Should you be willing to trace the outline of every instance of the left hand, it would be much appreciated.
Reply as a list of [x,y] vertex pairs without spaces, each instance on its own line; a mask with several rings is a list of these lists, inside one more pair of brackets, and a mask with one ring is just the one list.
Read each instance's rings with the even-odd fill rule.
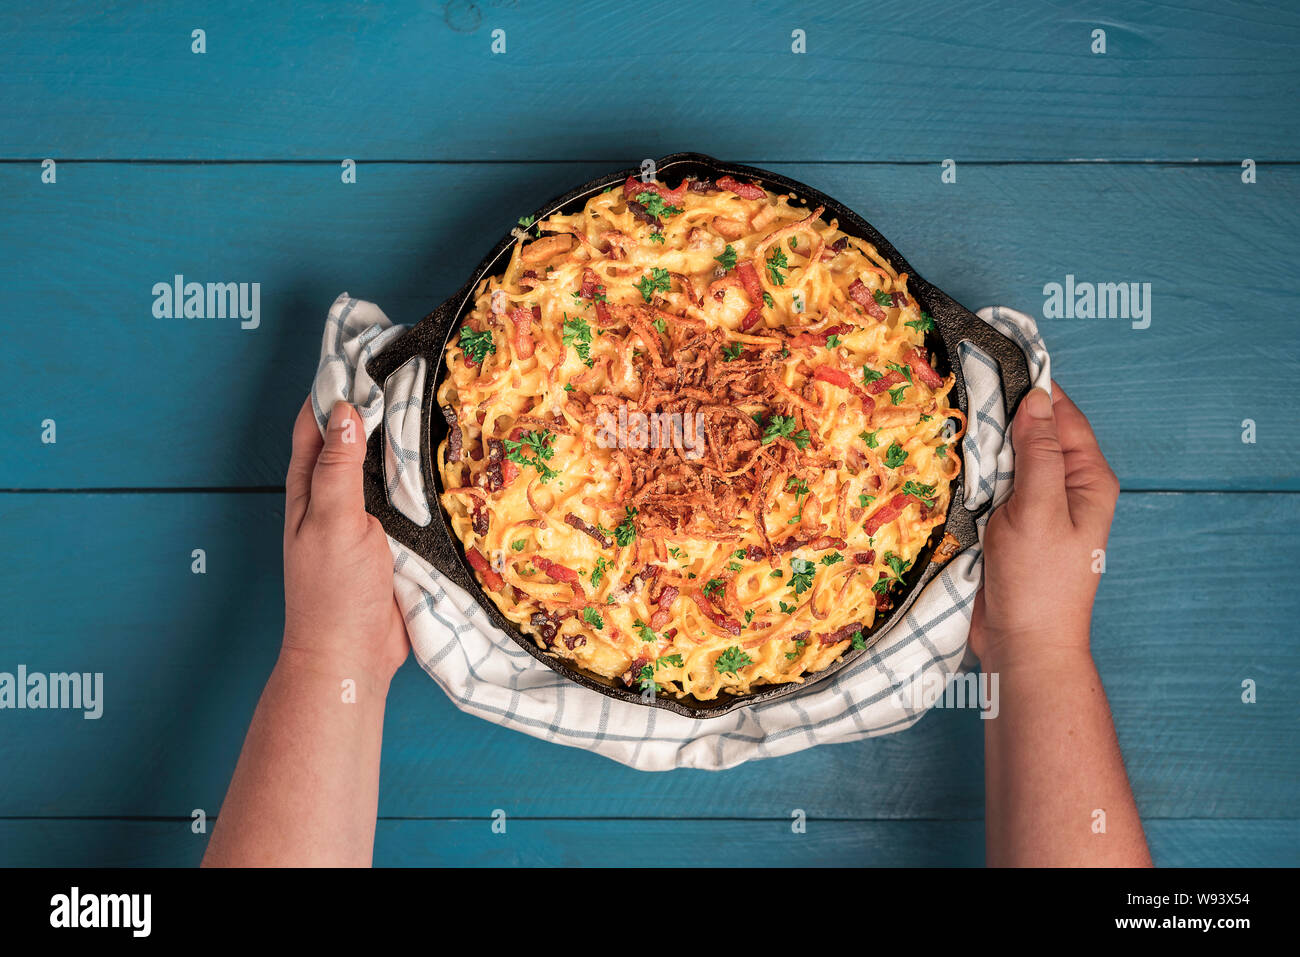
[[340,401],[333,406],[325,437],[321,435],[308,398],[300,411],[293,430],[292,456],[287,475],[284,542],[285,624],[283,651],[333,673],[365,679],[385,689],[410,649],[403,617],[393,592],[393,558],[381,522],[365,511],[362,468],[366,452],[364,423],[350,404]]

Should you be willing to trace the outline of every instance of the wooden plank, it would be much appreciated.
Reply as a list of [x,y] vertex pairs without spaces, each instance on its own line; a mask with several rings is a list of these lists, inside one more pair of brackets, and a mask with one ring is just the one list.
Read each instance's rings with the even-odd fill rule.
[[[506,834],[492,833],[490,817],[478,820],[379,820],[376,834],[375,865],[396,867],[463,866],[515,867],[590,866],[788,867],[799,866],[981,866],[984,860],[983,821],[808,820],[804,834],[794,834],[787,820],[545,820],[506,818]],[[208,835],[192,833],[189,820],[155,821],[26,819],[0,821],[0,867],[64,866],[195,866],[201,859]],[[1295,867],[1300,860],[1300,836],[1296,820],[1147,820],[1144,825],[1155,863],[1167,867]]]
[[[1295,106],[1300,14],[1277,3],[1082,3],[1061,9],[1037,4],[1012,13],[995,3],[953,4],[939,0],[749,4],[739,16],[733,7],[649,0],[632,14],[608,0],[539,5],[404,2],[283,8],[250,2],[97,8],[64,0],[29,6],[0,25],[0,70],[8,81],[0,112],[0,157],[525,159],[641,157],[688,148],[739,158],[888,160],[1117,158],[1294,159],[1300,118]],[[1092,32],[1100,26],[1108,35],[1105,55],[1092,53]],[[206,30],[206,54],[191,53],[195,28]],[[505,30],[506,53],[492,54],[493,30]],[[795,29],[806,34],[806,54],[791,52]]]
[[[378,301],[396,321],[414,321],[454,291],[519,213],[608,167],[602,164],[425,166],[363,165],[356,185],[342,185],[336,167],[307,165],[195,166],[89,164],[62,167],[56,185],[41,185],[36,166],[0,166],[6,215],[0,223],[0,280],[28,319],[11,376],[11,413],[0,420],[4,487],[43,488],[269,486],[282,482],[291,422],[315,370],[325,309],[341,290]],[[1242,185],[1234,169],[1111,165],[960,167],[956,184],[942,184],[936,167],[776,165],[776,169],[834,194],[872,220],[927,277],[973,308],[999,301],[1042,316],[1045,284],[1066,281],[1151,283],[1151,327],[1123,320],[1042,319],[1058,377],[1090,415],[1126,489],[1300,489],[1300,450],[1290,439],[1288,413],[1300,399],[1300,333],[1293,321],[1292,273],[1300,242],[1287,214],[1300,203],[1300,168],[1266,168],[1255,186]],[[236,320],[157,319],[152,288],[178,274],[200,282],[261,282],[260,326],[243,331]],[[56,421],[58,444],[41,443],[41,422]],[[1256,422],[1257,442],[1242,443],[1242,422]]]
[[[0,552],[0,670],[104,672],[104,715],[93,722],[67,710],[1,712],[0,767],[9,771],[0,794],[0,816],[186,816],[195,808],[217,811],[252,710],[278,646],[280,614],[280,503],[277,495],[181,494],[9,494],[0,496],[0,521],[8,546]],[[1287,685],[1300,666],[1294,631],[1300,596],[1290,583],[1300,552],[1295,535],[1300,495],[1124,494],[1119,508],[1094,623],[1094,642],[1140,808],[1152,817],[1287,817],[1296,807],[1297,755],[1292,743],[1300,708]],[[425,675],[409,662],[395,680],[388,705],[380,810],[387,816],[480,817],[499,807],[512,816],[786,818],[794,807],[826,818],[981,818],[983,809],[981,721],[971,712],[937,709],[906,733],[748,764],[727,772],[640,773],[584,751],[551,745],[459,713]],[[191,549],[206,548],[207,574],[191,574]],[[1242,680],[1258,686],[1258,704],[1240,702]]]

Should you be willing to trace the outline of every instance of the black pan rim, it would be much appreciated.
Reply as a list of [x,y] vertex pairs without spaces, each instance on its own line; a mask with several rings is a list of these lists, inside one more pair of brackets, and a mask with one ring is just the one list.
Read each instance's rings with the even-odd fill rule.
[[[371,361],[371,372],[376,382],[386,383],[387,377],[416,355],[426,359],[421,465],[426,490],[434,489],[430,504],[433,519],[428,526],[417,526],[389,503],[383,471],[381,442],[371,439],[366,466],[366,508],[379,517],[387,532],[464,589],[492,622],[525,651],[569,681],[618,700],[667,710],[690,718],[707,719],[793,695],[836,676],[864,656],[903,619],[922,590],[945,566],[930,561],[933,549],[945,532],[954,532],[963,550],[976,542],[976,515],[964,509],[966,469],[952,483],[948,513],[917,557],[893,608],[868,630],[865,648],[851,649],[824,670],[803,676],[801,681],[770,685],[744,696],[723,695],[705,702],[694,698],[645,695],[546,652],[502,613],[476,579],[437,499],[443,489],[434,457],[446,425],[434,409],[434,396],[444,374],[443,361],[447,340],[458,327],[477,287],[518,239],[508,232],[482,260],[467,283]],[[934,318],[936,327],[926,338],[926,350],[939,357],[940,370],[956,374],[955,405],[969,416],[967,395],[958,350],[966,341],[989,353],[1002,367],[1004,407],[1010,412],[1028,388],[1028,369],[1022,350],[919,275],[885,237],[854,211],[810,186],[764,169],[722,162],[700,153],[674,153],[653,162],[656,177],[675,169],[679,175],[729,176],[756,181],[773,192],[792,193],[808,207],[824,206],[823,219],[838,220],[839,229],[871,242],[897,271],[909,273],[909,291]],[[579,206],[592,196],[639,174],[641,169],[626,169],[593,179],[546,203],[534,213],[534,222],[568,207]]]

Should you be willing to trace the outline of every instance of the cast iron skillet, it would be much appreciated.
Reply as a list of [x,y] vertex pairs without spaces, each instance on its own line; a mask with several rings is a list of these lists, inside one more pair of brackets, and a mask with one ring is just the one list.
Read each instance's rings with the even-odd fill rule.
[[[515,236],[503,236],[461,289],[369,362],[372,378],[386,388],[388,377],[414,356],[426,358],[420,467],[433,518],[429,526],[419,527],[391,505],[386,493],[383,459],[384,427],[376,429],[370,438],[365,465],[366,508],[380,520],[388,534],[423,557],[472,596],[492,622],[535,658],[580,685],[619,700],[662,708],[692,718],[716,717],[742,707],[794,694],[827,679],[865,653],[907,611],[919,593],[942,568],[929,557],[945,531],[953,533],[963,549],[977,542],[975,520],[979,516],[963,506],[965,471],[954,481],[945,525],[937,527],[904,579],[905,592],[896,595],[896,605],[867,632],[867,649],[848,651],[838,662],[798,683],[775,685],[745,696],[720,695],[711,701],[663,696],[643,698],[641,693],[548,654],[503,615],[475,577],[437,499],[444,490],[434,457],[448,429],[436,405],[435,392],[442,380],[445,345],[472,306],[472,293],[482,279],[504,269]],[[841,230],[871,242],[897,271],[909,274],[909,291],[934,319],[935,327],[925,341],[940,374],[955,373],[955,405],[970,415],[958,348],[963,341],[978,347],[1000,365],[1005,408],[1012,412],[1030,385],[1027,362],[1021,349],[931,284],[922,279],[885,238],[856,213],[813,188],[762,169],[725,163],[699,153],[674,153],[656,162],[655,173],[662,183],[677,182],[683,177],[712,178],[730,175],[742,181],[756,181],[775,193],[792,193],[809,207],[824,206],[823,220],[837,219]],[[584,184],[538,208],[535,219],[580,209],[591,196],[622,184],[639,170],[623,170]]]

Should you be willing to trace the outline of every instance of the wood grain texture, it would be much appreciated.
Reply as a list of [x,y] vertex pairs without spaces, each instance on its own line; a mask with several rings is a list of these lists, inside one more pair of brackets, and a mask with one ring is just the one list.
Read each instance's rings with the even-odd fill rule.
[[[18,365],[10,371],[12,413],[0,419],[4,487],[39,488],[273,486],[281,484],[288,455],[287,432],[315,371],[325,310],[341,290],[379,302],[396,322],[416,321],[459,287],[494,241],[535,205],[610,167],[603,164],[423,166],[385,164],[360,167],[356,185],[342,185],[336,166],[193,166],[76,164],[62,167],[56,185],[41,185],[38,166],[0,166],[7,215],[0,220],[0,281],[26,318]],[[1089,415],[1124,486],[1131,489],[1300,489],[1300,450],[1290,439],[1290,412],[1300,401],[1300,333],[1294,320],[1293,266],[1300,250],[1290,211],[1300,206],[1300,167],[1265,168],[1255,186],[1242,185],[1235,169],[1112,165],[960,167],[956,184],[941,184],[937,167],[772,164],[774,169],[835,195],[870,219],[926,277],[972,308],[999,302],[1042,316],[1045,283],[1066,281],[1151,283],[1151,325],[1144,330],[1117,319],[1041,319],[1057,377]],[[178,274],[200,282],[260,282],[261,326],[243,331],[236,320],[154,319],[152,288]],[[58,424],[58,444],[41,444],[41,422],[50,417]],[[1242,444],[1242,422],[1256,421],[1257,443]]]
[[[378,820],[374,864],[384,867],[716,866],[720,867],[981,866],[984,859],[983,821],[857,821],[808,819],[806,833],[793,834],[790,820],[674,820],[628,821],[507,818],[506,834],[493,834],[490,817],[473,820]],[[201,859],[208,835],[192,833],[189,818],[167,821],[97,820],[0,820],[0,866],[194,866]],[[1146,835],[1158,867],[1294,867],[1300,860],[1300,828],[1295,820],[1202,820],[1147,820]]]
[[[280,637],[280,509],[278,495],[179,494],[12,494],[0,496],[0,526],[20,547],[0,552],[0,670],[103,671],[106,713],[95,722],[70,712],[1,712],[0,767],[14,769],[0,789],[0,816],[185,816],[197,807],[216,812]],[[1285,818],[1295,811],[1297,758],[1292,739],[1300,708],[1288,685],[1300,666],[1294,631],[1300,596],[1258,569],[1296,567],[1300,552],[1293,530],[1300,515],[1300,495],[1126,494],[1121,499],[1093,627],[1094,645],[1141,811],[1151,817]],[[935,710],[908,732],[754,763],[720,774],[690,771],[646,775],[589,753],[542,742],[459,713],[425,675],[409,661],[394,681],[387,711],[380,812],[388,816],[479,817],[500,806],[513,816],[786,818],[793,807],[827,819],[979,819],[983,812],[981,721],[972,712]],[[207,575],[190,574],[190,551],[207,550]],[[1258,685],[1258,704],[1241,703],[1241,682],[1249,677]]]
[[[912,0],[731,4],[647,0],[632,11],[608,0],[557,3],[479,2],[295,5],[181,3],[97,8],[64,0],[29,6],[0,22],[0,72],[8,78],[0,109],[0,155],[12,157],[516,159],[639,158],[688,148],[740,158],[879,160],[1129,158],[1198,159],[1295,159],[1300,113],[1280,107],[1300,90],[1300,12],[1277,2],[1084,2],[1065,5]],[[1107,30],[1107,53],[1092,54],[1092,30]],[[191,53],[193,29],[206,30],[206,54]],[[506,54],[491,54],[491,33],[505,30]],[[795,29],[806,32],[806,54],[791,53]]]

